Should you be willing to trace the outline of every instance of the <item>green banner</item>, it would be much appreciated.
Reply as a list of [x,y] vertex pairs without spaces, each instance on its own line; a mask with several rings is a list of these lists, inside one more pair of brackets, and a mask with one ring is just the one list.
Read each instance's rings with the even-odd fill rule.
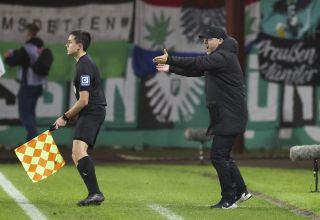
[[[114,41],[110,42],[93,42],[91,46],[88,50],[88,52],[95,61],[100,70],[101,78],[116,77],[122,77],[126,70],[127,61],[130,54],[130,45],[128,42],[120,41]],[[66,49],[64,44],[50,44],[45,45],[52,50],[54,57],[54,62],[50,71],[49,76],[49,80],[64,81],[68,81],[72,80],[74,75],[75,69],[75,61],[72,57],[68,57],[66,53]],[[4,52],[10,49],[17,49],[22,46],[20,44],[7,42],[5,43],[0,43],[0,51]],[[6,74],[2,77],[7,78],[15,78],[16,76],[17,68],[13,68],[6,65],[5,64]]]

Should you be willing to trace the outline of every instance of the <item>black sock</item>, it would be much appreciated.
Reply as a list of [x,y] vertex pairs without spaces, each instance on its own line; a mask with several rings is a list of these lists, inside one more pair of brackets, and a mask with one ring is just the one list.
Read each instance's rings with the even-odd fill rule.
[[78,161],[78,165],[77,168],[84,182],[85,183],[89,193],[89,195],[95,193],[101,193],[98,185],[93,162],[89,156],[85,156]]

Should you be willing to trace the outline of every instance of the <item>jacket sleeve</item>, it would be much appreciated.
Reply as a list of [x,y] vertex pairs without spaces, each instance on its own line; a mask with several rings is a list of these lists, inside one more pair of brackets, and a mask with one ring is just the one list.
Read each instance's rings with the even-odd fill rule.
[[14,50],[12,55],[4,59],[5,63],[10,66],[28,66],[29,64],[29,56],[23,47],[17,50]]
[[169,56],[167,62],[167,64],[179,67],[185,69],[199,71],[208,71],[221,68],[227,64],[227,62],[224,54],[220,53],[221,52],[217,52],[212,54],[204,56],[192,57],[185,57]]
[[175,73],[175,74],[183,76],[192,77],[200,77],[204,75],[203,72],[200,71],[188,70],[178,67],[174,66],[170,66],[169,68],[169,72]]

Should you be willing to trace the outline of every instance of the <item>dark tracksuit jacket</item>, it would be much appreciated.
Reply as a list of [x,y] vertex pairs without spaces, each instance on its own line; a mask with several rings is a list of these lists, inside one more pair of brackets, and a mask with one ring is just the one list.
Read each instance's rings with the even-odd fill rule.
[[10,66],[19,66],[18,71],[17,78],[20,83],[20,87],[19,91],[17,95],[18,101],[18,108],[20,120],[27,131],[27,140],[29,140],[37,135],[36,114],[36,104],[38,99],[41,95],[43,90],[42,86],[47,83],[47,77],[40,76],[32,70],[31,65],[37,59],[39,55],[37,50],[43,46],[43,41],[39,38],[34,37],[24,43],[24,44],[20,49],[14,50],[12,56],[5,58],[5,62]]
[[30,57],[27,51],[26,50],[26,45],[31,45],[35,47],[39,48],[43,47],[44,43],[43,42],[40,38],[34,37],[29,40],[25,42],[24,46],[19,49],[13,51],[13,55],[6,58],[5,59],[6,64],[10,66],[20,66],[21,68],[18,73],[18,79],[21,83],[22,85],[31,86],[39,86],[43,84],[43,80],[41,79],[44,77],[40,77],[36,75],[38,77],[30,76],[30,75],[35,73],[28,73],[28,69],[30,66]]
[[169,71],[184,76],[194,77],[205,76],[205,88],[206,102],[210,115],[211,121],[207,131],[207,135],[232,135],[242,133],[245,131],[248,115],[245,94],[245,90],[243,74],[237,57],[238,49],[238,43],[233,37],[227,37],[224,41],[215,51],[208,55],[196,57],[181,57],[169,56],[167,62],[170,66]]

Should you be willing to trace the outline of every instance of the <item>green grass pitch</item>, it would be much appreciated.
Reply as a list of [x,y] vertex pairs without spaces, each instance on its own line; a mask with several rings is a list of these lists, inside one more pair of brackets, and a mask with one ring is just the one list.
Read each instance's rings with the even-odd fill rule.
[[[77,207],[76,202],[86,196],[86,189],[75,167],[70,165],[63,168],[52,176],[38,183],[32,183],[20,164],[0,165],[0,172],[6,176],[15,186],[21,192],[49,219],[120,219],[134,219],[138,220],[145,219],[168,219],[150,208],[150,204],[156,204],[169,210],[181,219],[272,219],[306,219],[307,216],[302,216],[290,210],[292,206],[309,211],[320,217],[320,193],[311,193],[310,189],[313,179],[311,170],[294,170],[240,167],[249,189],[255,194],[251,200],[241,203],[237,209],[231,210],[213,210],[207,207],[220,199],[220,187],[215,172],[211,166],[189,165],[161,165],[139,164],[109,164],[96,166],[96,171],[100,187],[105,194],[106,200],[102,205],[91,207]],[[0,186],[0,219],[28,219],[28,217],[15,201],[10,198]],[[284,204],[282,208],[264,198],[261,193]]]

